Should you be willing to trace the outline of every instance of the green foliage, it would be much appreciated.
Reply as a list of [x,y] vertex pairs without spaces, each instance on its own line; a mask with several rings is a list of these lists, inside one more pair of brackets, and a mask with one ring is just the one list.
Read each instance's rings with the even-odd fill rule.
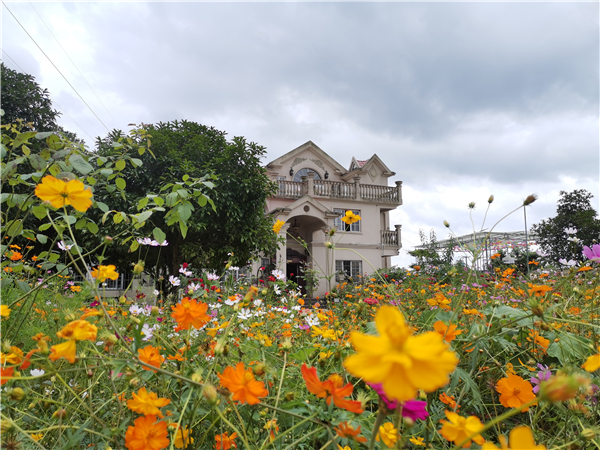
[[[538,235],[537,242],[550,261],[557,263],[561,259],[583,261],[582,249],[583,245],[591,246],[598,238],[600,234],[600,222],[595,211],[591,205],[592,194],[582,189],[570,192],[560,191],[561,197],[558,202],[556,216],[542,221],[532,227],[532,232]],[[569,240],[569,235],[564,232],[568,228],[575,228],[578,232],[570,237],[577,238],[578,242]]]
[[437,242],[437,238],[435,232],[431,230],[429,238],[425,235],[424,231],[420,228],[419,232],[421,241],[421,248],[407,252],[412,256],[416,258],[416,265],[420,266],[423,271],[427,273],[444,273],[451,269],[454,252],[454,243],[450,242],[445,248],[440,248]]
[[[271,230],[272,220],[264,215],[264,202],[275,190],[259,160],[265,153],[264,148],[241,137],[226,140],[226,133],[210,127],[187,121],[175,121],[146,126],[145,131],[151,137],[145,145],[135,137],[127,137],[115,130],[106,137],[97,141],[98,153],[104,157],[121,154],[126,145],[137,145],[139,158],[132,159],[131,164],[111,168],[118,171],[117,190],[99,194],[102,201],[110,199],[120,205],[121,209],[131,211],[143,206],[154,198],[147,193],[166,189],[170,191],[165,199],[165,205],[173,208],[164,225],[153,218],[151,222],[166,232],[166,238],[170,244],[168,249],[163,249],[160,263],[170,268],[170,273],[175,273],[184,261],[198,267],[220,269],[224,260],[231,260],[234,265],[244,266],[258,251],[269,255],[275,251],[275,237]],[[216,186],[209,196],[199,200],[202,207],[210,201],[212,208],[193,208],[187,199],[201,187],[211,187]],[[181,181],[188,184],[187,177],[200,179],[202,186],[188,186],[187,194],[181,190]],[[185,219],[188,229],[174,229],[171,222],[178,217]],[[114,259],[131,262],[135,258],[119,253]],[[150,223],[143,230],[148,236],[153,228]]]

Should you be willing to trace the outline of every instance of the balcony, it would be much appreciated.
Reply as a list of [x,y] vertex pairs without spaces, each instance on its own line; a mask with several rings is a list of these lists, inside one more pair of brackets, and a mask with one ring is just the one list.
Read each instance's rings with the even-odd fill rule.
[[274,197],[279,198],[285,198],[296,199],[308,194],[315,197],[322,197],[334,199],[344,199],[361,201],[373,203],[387,203],[398,206],[402,204],[402,182],[396,182],[396,186],[369,185],[365,184],[323,180],[313,180],[308,178],[300,182],[277,180],[278,190]]

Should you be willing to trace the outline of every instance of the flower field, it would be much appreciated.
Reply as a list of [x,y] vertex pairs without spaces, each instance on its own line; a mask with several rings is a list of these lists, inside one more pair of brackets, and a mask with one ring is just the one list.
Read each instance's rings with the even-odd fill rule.
[[[152,295],[129,289],[119,297],[107,297],[107,284],[118,279],[117,261],[104,258],[106,246],[128,244],[130,252],[142,252],[142,247],[169,247],[162,230],[154,228],[153,239],[140,234],[152,214],[162,214],[185,235],[193,195],[201,206],[210,203],[199,188],[213,183],[187,177],[140,201],[135,214],[115,211],[94,198],[94,192],[71,172],[60,176],[60,170],[72,169],[87,174],[86,182],[122,193],[125,180],[114,176],[129,162],[137,167],[142,164],[127,155],[94,169],[76,150],[60,150],[56,140],[41,133],[15,131],[15,139],[2,138],[3,174],[15,191],[2,193],[3,213],[14,218],[2,224],[1,347],[1,429],[2,449],[126,449],[130,450],[191,449],[371,449],[375,448],[490,449],[599,449],[600,319],[600,244],[584,248],[586,263],[560,269],[534,262],[528,276],[509,266],[484,272],[455,267],[445,272],[418,268],[376,273],[333,287],[324,298],[306,299],[277,269],[254,280],[233,277],[233,260],[224,261],[220,271],[201,270],[185,263],[159,279]],[[78,243],[73,230],[85,230],[84,237],[99,234],[109,216],[123,230],[95,247]],[[32,137],[47,140],[52,152],[30,155],[25,143]],[[136,278],[154,263],[141,258],[132,268]],[[26,160],[37,172],[21,175],[15,169]],[[102,209],[104,216],[96,222],[86,217],[92,207]],[[7,148],[24,152],[9,167]],[[27,228],[31,214],[39,220],[36,233]],[[36,244],[48,244],[50,250],[35,252]],[[341,220],[356,221],[361,217],[348,214]],[[68,155],[71,165],[55,162]]]
[[[511,269],[489,273],[453,273],[442,281],[418,271],[405,271],[398,280],[389,275],[363,278],[356,283],[337,285],[320,304],[308,304],[286,281],[266,281],[256,286],[234,279],[226,269],[219,275],[183,270],[176,297],[129,295],[114,300],[95,296],[89,286],[78,286],[61,277],[33,284],[27,295],[6,280],[20,277],[5,270],[2,291],[2,440],[13,448],[126,448],[131,450],[173,448],[461,448],[597,448],[598,396],[598,275],[598,268],[586,266],[565,271],[539,270],[528,280]],[[112,273],[103,265],[95,272],[99,282]]]

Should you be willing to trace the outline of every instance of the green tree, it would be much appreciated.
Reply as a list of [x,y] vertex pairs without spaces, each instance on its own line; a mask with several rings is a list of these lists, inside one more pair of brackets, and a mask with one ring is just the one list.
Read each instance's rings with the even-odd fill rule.
[[[79,143],[84,142],[77,138],[76,134],[66,130],[56,122],[62,113],[52,107],[52,101],[48,90],[40,86],[32,75],[18,72],[9,68],[2,62],[0,66],[1,78],[1,107],[4,112],[1,119],[2,124],[17,123],[20,119],[23,124],[29,124],[28,128],[40,132],[58,132],[72,142]],[[34,149],[42,149],[35,141],[31,143]]]
[[[597,216],[597,212],[593,208],[591,204],[592,194],[585,190],[579,189],[572,192],[560,191],[561,197],[558,202],[556,216],[542,221],[532,226],[532,232],[537,235],[537,242],[550,261],[558,263],[560,259],[583,261],[582,250],[583,245],[589,245],[598,240],[600,233],[600,221]],[[575,234],[569,235],[564,231],[569,228],[573,228],[577,230]]]
[[[165,248],[148,250],[156,253],[161,252],[161,263],[170,267],[170,272],[175,273],[184,261],[195,266],[220,270],[229,259],[234,265],[242,266],[260,252],[270,254],[276,251],[275,235],[272,231],[272,219],[265,215],[265,203],[267,198],[274,193],[274,185],[269,179],[259,160],[265,153],[265,148],[253,143],[248,143],[242,136],[227,140],[226,133],[210,127],[184,120],[145,126],[145,131],[151,136],[152,152],[144,151],[140,158],[144,162],[138,167],[127,166],[121,173],[125,187],[122,192],[106,193],[113,197],[110,204],[117,204],[120,209],[132,211],[146,200],[148,193],[181,181],[186,176],[214,181],[215,187],[210,193],[210,198],[214,203],[214,208],[177,208],[174,214],[184,215],[189,228],[183,233],[169,223],[151,222],[139,231],[149,233],[154,225],[165,230],[169,246]],[[121,132],[115,130],[105,138],[96,140],[98,153],[105,156],[113,155],[121,150],[117,142],[132,143],[136,138],[127,137]],[[116,260],[130,260],[134,257],[121,254]]]
[[451,268],[454,254],[454,242],[450,241],[445,247],[441,247],[438,243],[434,230],[430,230],[430,237],[426,236],[424,231],[420,228],[419,232],[421,243],[420,248],[407,252],[412,256],[416,258],[417,262],[411,266],[420,266],[422,271],[429,273],[434,273],[438,274],[447,272]]

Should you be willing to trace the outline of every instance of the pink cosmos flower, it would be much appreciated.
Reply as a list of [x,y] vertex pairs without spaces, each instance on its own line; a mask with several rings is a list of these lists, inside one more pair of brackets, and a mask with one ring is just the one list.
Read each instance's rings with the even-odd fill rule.
[[583,254],[587,259],[591,261],[600,262],[600,244],[594,244],[591,249],[589,247],[585,246],[583,248]]
[[378,304],[378,300],[376,299],[370,298],[366,298],[365,297],[364,302],[370,305],[376,305]]
[[407,417],[413,420],[417,420],[418,419],[423,420],[428,417],[428,413],[426,409],[427,402],[423,401],[412,400],[402,403],[397,402],[399,401],[389,399],[386,395],[381,383],[378,384],[366,383],[375,390],[389,410],[395,410],[398,406],[400,404],[402,405],[402,416]]

